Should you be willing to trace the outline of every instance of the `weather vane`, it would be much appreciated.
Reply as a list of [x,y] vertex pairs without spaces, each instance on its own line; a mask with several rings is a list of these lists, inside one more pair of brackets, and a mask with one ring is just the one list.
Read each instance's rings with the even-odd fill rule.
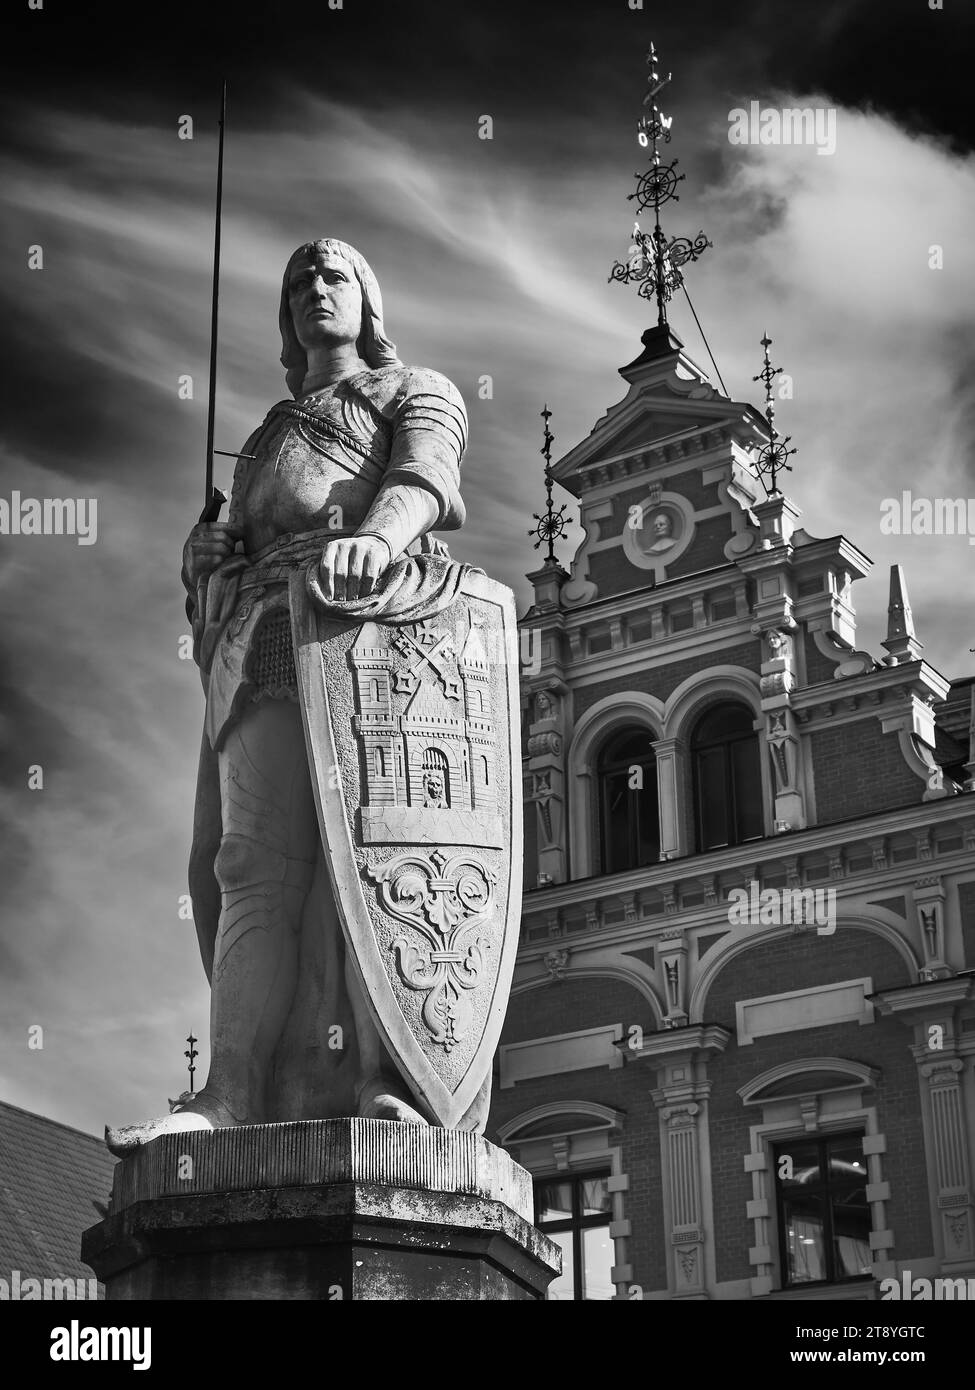
[[190,1083],[189,1089],[192,1094],[194,1090],[195,1059],[199,1054],[195,1047],[195,1043],[198,1041],[192,1033],[188,1036],[186,1040],[189,1044],[189,1048],[184,1051],[184,1056],[188,1058],[188,1067]]
[[651,163],[645,172],[635,174],[637,189],[627,200],[637,199],[637,212],[653,210],[654,226],[652,233],[644,233],[636,220],[628,261],[615,261],[609,279],[626,283],[639,282],[638,293],[647,300],[656,299],[658,310],[658,327],[667,323],[666,304],[684,283],[679,266],[696,260],[711,244],[702,231],[693,239],[677,236],[667,240],[661,228],[660,211],[668,202],[680,200],[675,188],[685,175],[676,173],[677,158],[666,164],[661,163],[660,144],[670,142],[673,118],[664,115],[657,106],[656,97],[671,80],[671,73],[662,78],[658,72],[656,48],[651,44],[647,59],[650,72],[644,103],[651,111],[638,122],[638,142],[651,151]]
[[540,452],[545,458],[545,479],[547,496],[546,509],[543,515],[533,514],[533,518],[538,524],[527,533],[537,537],[533,547],[537,550],[542,543],[547,543],[548,549],[546,564],[557,564],[554,549],[554,542],[564,534],[566,525],[564,517],[566,503],[554,509],[552,497],[553,480],[551,472],[551,447],[554,437],[547,424],[553,412],[548,411],[546,402],[540,414],[544,421],[543,445]]
[[[769,442],[760,450],[755,467],[768,497],[778,492],[777,475],[781,470],[791,471],[790,456],[797,453],[797,449],[788,447],[791,440],[791,435],[780,440],[774,422],[774,405],[772,393],[772,385],[776,377],[782,373],[782,367],[772,367],[769,352],[772,341],[766,331],[761,342],[764,349],[764,365],[762,371],[753,377],[753,381],[761,381],[765,384],[766,397],[765,414],[770,436]],[[766,476],[770,478],[771,486],[765,481]]]

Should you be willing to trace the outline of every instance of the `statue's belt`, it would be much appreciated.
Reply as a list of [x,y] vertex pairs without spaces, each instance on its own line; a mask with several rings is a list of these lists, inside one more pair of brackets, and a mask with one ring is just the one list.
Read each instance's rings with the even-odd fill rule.
[[328,541],[355,534],[353,530],[333,529],[324,529],[304,533],[282,535],[249,558],[251,562],[250,567],[241,573],[238,587],[241,592],[275,583],[288,582],[291,572],[310,560],[320,558],[322,549]]

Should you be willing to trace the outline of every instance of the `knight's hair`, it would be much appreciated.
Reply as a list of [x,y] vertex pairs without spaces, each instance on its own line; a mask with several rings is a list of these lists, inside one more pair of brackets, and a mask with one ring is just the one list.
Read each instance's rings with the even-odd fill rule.
[[356,345],[359,356],[372,368],[401,364],[394,344],[385,336],[381,294],[378,283],[367,261],[354,247],[340,240],[329,238],[302,244],[291,256],[284,272],[279,314],[279,323],[282,339],[281,361],[286,370],[287,385],[294,396],[298,397],[307,371],[307,355],[297,337],[290,309],[288,290],[291,271],[298,257],[314,258],[319,255],[330,253],[347,261],[354,271],[362,292],[362,326]]

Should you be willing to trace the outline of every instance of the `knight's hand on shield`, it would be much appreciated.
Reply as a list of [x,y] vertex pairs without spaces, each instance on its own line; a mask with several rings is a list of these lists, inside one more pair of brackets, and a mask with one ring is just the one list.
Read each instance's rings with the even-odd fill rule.
[[324,598],[339,601],[351,601],[369,596],[393,557],[391,543],[382,536],[361,534],[354,537],[330,541],[325,545],[319,565],[320,582]]

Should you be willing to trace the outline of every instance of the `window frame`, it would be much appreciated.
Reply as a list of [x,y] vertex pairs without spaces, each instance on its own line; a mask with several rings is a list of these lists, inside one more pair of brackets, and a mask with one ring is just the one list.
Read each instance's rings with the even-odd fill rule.
[[[588,1181],[599,1180],[609,1181],[613,1174],[609,1166],[577,1172],[560,1171],[532,1174],[534,1225],[545,1235],[570,1231],[572,1235],[573,1284],[573,1301],[598,1301],[586,1299],[582,1292],[584,1272],[582,1231],[606,1226],[608,1235],[614,1219],[612,1210],[586,1217],[581,1214],[581,1194],[583,1184]],[[539,1215],[539,1186],[555,1183],[569,1183],[572,1193],[572,1215],[568,1218],[542,1222]],[[608,1192],[610,1202],[612,1206],[612,1193]]]
[[[837,1276],[835,1264],[833,1203],[830,1199],[830,1168],[826,1159],[831,1144],[857,1142],[862,1146],[866,1133],[865,1129],[843,1130],[812,1133],[777,1139],[771,1143],[772,1174],[779,1263],[779,1288],[784,1292],[832,1287],[861,1282],[872,1275],[860,1272]],[[791,1280],[787,1241],[786,1193],[781,1185],[778,1170],[779,1159],[798,1144],[816,1146],[821,1177],[810,1191],[822,1196],[825,1215],[823,1244],[827,1277],[819,1280]],[[862,1169],[864,1191],[870,1182],[865,1155]],[[866,1203],[868,1237],[873,1228],[869,1203]]]
[[[766,837],[765,788],[761,741],[754,727],[754,711],[740,699],[716,700],[699,712],[693,722],[688,740],[691,768],[694,831],[698,853],[708,853],[758,842]],[[705,845],[703,810],[705,801],[701,784],[701,754],[722,750],[723,799],[730,837],[724,844]],[[758,811],[759,833],[746,837],[740,835],[739,810],[732,747],[753,743],[759,800]],[[750,731],[700,742],[697,737],[697,730],[706,719],[717,711],[729,707],[740,709],[747,715],[752,727]]]
[[[598,873],[607,876],[649,867],[659,862],[662,837],[659,807],[657,757],[652,745],[654,738],[653,732],[644,726],[637,724],[620,726],[608,734],[599,747],[595,760],[597,853]],[[635,847],[634,861],[623,867],[609,868],[608,781],[611,777],[628,773],[633,767],[642,767],[644,774],[643,788],[627,788],[629,795],[627,814],[629,831],[628,858],[631,847]],[[646,864],[640,864],[641,821],[637,818],[634,825],[631,808],[636,807],[639,817],[640,795],[650,794],[651,788],[656,810],[655,818],[656,857],[651,857]],[[606,758],[606,752],[615,745],[622,744],[625,737],[633,738],[638,736],[646,738],[648,748],[643,758]]]

